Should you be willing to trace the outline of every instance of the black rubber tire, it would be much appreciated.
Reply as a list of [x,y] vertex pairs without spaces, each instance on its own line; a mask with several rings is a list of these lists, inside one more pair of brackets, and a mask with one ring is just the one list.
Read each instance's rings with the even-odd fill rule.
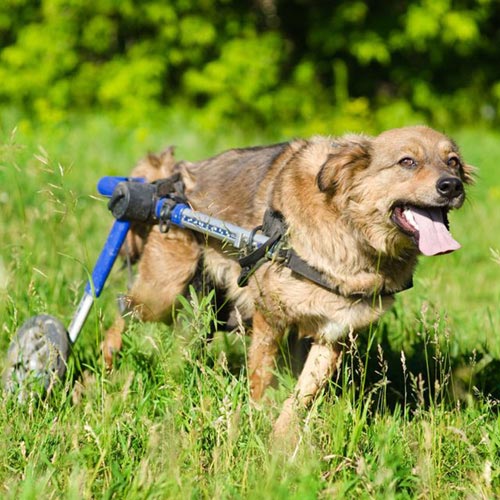
[[21,401],[34,392],[39,394],[48,392],[56,381],[63,378],[66,370],[70,347],[70,343],[66,329],[58,319],[46,314],[42,314],[31,318],[22,325],[12,340],[7,353],[7,362],[4,374],[4,384],[7,390],[18,393]]

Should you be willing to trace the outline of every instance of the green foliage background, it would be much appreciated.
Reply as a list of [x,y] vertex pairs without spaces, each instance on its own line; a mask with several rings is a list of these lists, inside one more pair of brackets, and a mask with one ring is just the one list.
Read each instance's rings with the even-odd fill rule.
[[228,0],[102,0],[96,3],[83,0],[3,0],[0,10],[0,101],[33,112],[44,121],[61,120],[69,111],[95,109],[112,112],[127,126],[166,108],[197,112],[197,119],[204,128],[217,128],[235,120],[243,127],[277,128],[282,133],[298,131],[289,124],[303,124],[300,132],[313,133],[379,129],[412,122],[426,122],[443,127],[454,127],[481,122],[497,123],[500,106],[500,73],[497,59],[500,42],[500,3],[493,0],[418,0],[350,1],[259,0],[236,2]]

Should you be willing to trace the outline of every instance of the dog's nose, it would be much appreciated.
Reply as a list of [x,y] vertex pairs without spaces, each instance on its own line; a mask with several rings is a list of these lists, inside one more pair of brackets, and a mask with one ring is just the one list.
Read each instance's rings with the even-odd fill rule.
[[454,177],[444,177],[437,180],[436,188],[439,194],[450,199],[450,200],[462,194],[464,190],[462,181],[458,178]]

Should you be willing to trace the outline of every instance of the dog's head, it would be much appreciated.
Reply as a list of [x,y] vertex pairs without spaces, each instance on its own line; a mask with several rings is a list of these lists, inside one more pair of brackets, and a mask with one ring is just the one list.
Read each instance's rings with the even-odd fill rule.
[[375,250],[390,255],[399,255],[403,249],[417,249],[425,255],[434,255],[453,251],[461,246],[450,235],[447,215],[449,210],[461,207],[465,198],[464,185],[473,182],[473,168],[464,163],[454,142],[444,135],[427,127],[419,126],[389,130],[374,138],[363,136],[346,136],[335,144],[331,154],[321,168],[317,177],[318,188],[327,195],[330,203],[337,204],[339,210],[355,227]]

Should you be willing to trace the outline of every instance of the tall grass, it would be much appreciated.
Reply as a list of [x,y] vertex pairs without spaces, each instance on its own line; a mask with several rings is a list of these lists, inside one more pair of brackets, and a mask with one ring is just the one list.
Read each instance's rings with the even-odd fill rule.
[[[489,249],[498,250],[500,180],[495,166],[500,136],[489,132],[459,131],[455,136],[468,160],[482,169],[466,207],[452,217],[453,234],[465,247],[453,255],[421,261],[413,290],[402,293],[395,306],[378,325],[346,342],[341,370],[305,414],[295,448],[281,453],[270,440],[271,425],[294,382],[292,363],[286,360],[276,373],[279,383],[270,391],[267,403],[258,407],[250,404],[246,368],[246,343],[242,332],[206,342],[214,315],[207,297],[186,298],[176,326],[131,323],[124,338],[124,349],[113,373],[105,372],[99,352],[102,333],[115,315],[114,295],[125,289],[126,273],[115,268],[102,298],[97,303],[70,357],[68,377],[46,400],[32,400],[23,405],[5,393],[0,402],[0,496],[4,498],[311,498],[349,497],[376,498],[492,498],[500,493],[500,422],[498,415],[500,266]],[[151,130],[119,131],[103,118],[88,117],[69,125],[37,130],[24,120],[4,120],[0,155],[0,294],[1,352],[24,319],[45,311],[68,323],[112,221],[103,201],[95,197],[95,183],[101,175],[126,173],[143,153],[178,142],[179,158],[196,159],[226,147],[257,142],[258,137],[243,139],[234,133],[223,138],[195,136],[189,128],[173,118]],[[13,133],[13,121],[20,123]]]

